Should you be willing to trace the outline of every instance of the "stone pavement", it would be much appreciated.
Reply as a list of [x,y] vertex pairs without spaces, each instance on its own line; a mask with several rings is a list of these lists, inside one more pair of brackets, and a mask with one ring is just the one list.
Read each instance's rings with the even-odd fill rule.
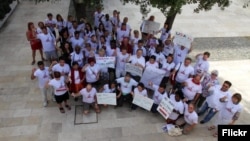
[[[26,25],[28,21],[32,21],[36,22],[45,19],[48,11],[54,14],[60,13],[66,18],[69,0],[63,0],[58,5],[54,5],[47,3],[36,5],[28,1],[23,1],[9,19],[5,27],[0,30],[0,41],[1,45],[0,50],[0,113],[0,141],[95,141],[99,140],[106,141],[166,141],[179,141],[183,140],[192,141],[215,141],[216,139],[210,136],[212,133],[208,132],[205,125],[199,125],[191,135],[178,137],[169,137],[166,133],[162,133],[161,128],[164,124],[164,120],[161,116],[157,116],[140,109],[134,112],[129,112],[127,106],[120,109],[113,109],[113,107],[103,108],[99,116],[97,124],[90,124],[74,125],[74,107],[65,114],[60,114],[54,102],[50,102],[48,108],[43,108],[40,93],[36,82],[30,80],[30,75],[32,67],[29,65],[31,61],[31,53],[29,44],[25,37]],[[250,60],[242,60],[238,61],[215,61],[211,62],[211,69],[215,68],[219,70],[221,79],[228,79],[233,82],[233,88],[230,90],[239,92],[243,94],[244,102],[244,110],[238,123],[243,124],[249,124],[250,108],[248,104],[250,100],[248,92],[250,88],[246,85],[250,83],[249,77],[250,75]],[[78,103],[71,102],[73,105]],[[245,43],[249,43],[247,39]],[[38,55],[37,60],[40,59]]]

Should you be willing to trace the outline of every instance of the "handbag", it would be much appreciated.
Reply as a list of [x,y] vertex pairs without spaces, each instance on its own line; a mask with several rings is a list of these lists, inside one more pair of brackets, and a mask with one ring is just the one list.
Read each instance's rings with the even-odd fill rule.
[[169,130],[168,131],[168,135],[171,136],[178,136],[182,135],[183,128],[182,130],[179,126],[175,125],[175,127],[174,127]]
[[[178,69],[174,75],[175,76],[171,75],[170,77],[170,81],[171,85],[174,85],[175,84],[175,80],[178,73],[182,64],[182,62],[180,62],[180,65]],[[175,77],[174,78],[174,79],[171,78]]]

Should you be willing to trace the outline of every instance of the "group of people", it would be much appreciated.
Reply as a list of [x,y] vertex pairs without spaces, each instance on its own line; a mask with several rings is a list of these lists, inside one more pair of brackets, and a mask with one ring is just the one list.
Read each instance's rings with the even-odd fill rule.
[[[174,105],[174,109],[167,120],[167,124],[176,124],[184,128],[184,133],[189,133],[198,123],[202,124],[209,122],[218,112],[217,124],[234,124],[239,117],[241,109],[240,103],[242,98],[240,93],[230,94],[229,89],[232,85],[230,81],[226,81],[221,85],[218,79],[218,71],[214,70],[209,73],[209,62],[210,52],[205,52],[197,55],[193,66],[192,59],[187,56],[193,50],[192,46],[189,48],[173,43],[173,37],[167,22],[163,28],[154,33],[144,33],[142,29],[144,25],[145,21],[142,24],[140,30],[133,30],[129,24],[128,17],[125,17],[120,21],[120,11],[114,10],[111,18],[109,14],[104,14],[99,7],[94,15],[94,28],[86,19],[82,19],[78,22],[74,20],[72,16],[68,16],[68,20],[64,20],[60,14],[56,14],[56,20],[51,13],[47,13],[47,19],[43,22],[39,22],[37,29],[32,21],[28,23],[27,39],[30,43],[32,50],[32,65],[36,63],[35,56],[36,50],[40,50],[41,60],[37,62],[38,68],[33,69],[31,75],[32,80],[37,78],[43,98],[43,105],[46,107],[48,103],[47,95],[49,88],[53,88],[52,97],[53,101],[57,102],[60,112],[65,113],[65,108],[71,111],[71,107],[68,101],[71,95],[76,101],[80,96],[83,103],[83,113],[88,114],[91,106],[97,113],[101,112],[101,107],[107,105],[99,105],[97,102],[96,93],[116,93],[117,105],[115,108],[121,107],[127,102],[131,111],[136,110],[138,106],[132,103],[132,101],[135,95],[140,95],[154,99],[154,103],[151,110],[152,113],[158,113],[157,108],[162,100],[167,96]],[[165,71],[165,75],[158,86],[149,81],[147,86],[139,81],[141,77],[124,71],[127,63],[134,65],[144,70],[148,67],[159,69]],[[115,68],[100,68],[96,62],[96,57],[116,57]],[[145,87],[151,87],[154,92],[151,98],[150,91]],[[204,118],[198,122],[198,117],[205,114]],[[149,21],[154,21],[154,16],[150,16]],[[168,92],[167,87],[171,85],[172,90]],[[210,126],[209,130],[215,129],[215,126]],[[160,38],[155,37],[160,33]],[[217,136],[216,131],[214,136]]]

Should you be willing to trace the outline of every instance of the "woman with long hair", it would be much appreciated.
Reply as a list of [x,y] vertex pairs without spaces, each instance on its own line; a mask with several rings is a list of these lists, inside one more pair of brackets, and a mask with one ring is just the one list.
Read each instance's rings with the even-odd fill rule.
[[42,48],[42,44],[40,40],[38,38],[37,40],[37,35],[38,33],[36,27],[35,27],[33,22],[29,22],[28,25],[28,29],[26,33],[27,40],[31,43],[30,44],[32,51],[32,59],[33,59],[31,64],[34,65],[36,61],[35,60],[36,54],[36,50],[39,50],[41,57],[42,60],[45,60],[43,56]]

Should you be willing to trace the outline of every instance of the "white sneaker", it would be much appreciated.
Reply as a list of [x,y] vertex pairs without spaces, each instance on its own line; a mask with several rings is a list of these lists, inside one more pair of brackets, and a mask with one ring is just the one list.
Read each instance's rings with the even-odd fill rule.
[[45,107],[47,107],[48,103],[49,102],[44,102],[43,105]]

